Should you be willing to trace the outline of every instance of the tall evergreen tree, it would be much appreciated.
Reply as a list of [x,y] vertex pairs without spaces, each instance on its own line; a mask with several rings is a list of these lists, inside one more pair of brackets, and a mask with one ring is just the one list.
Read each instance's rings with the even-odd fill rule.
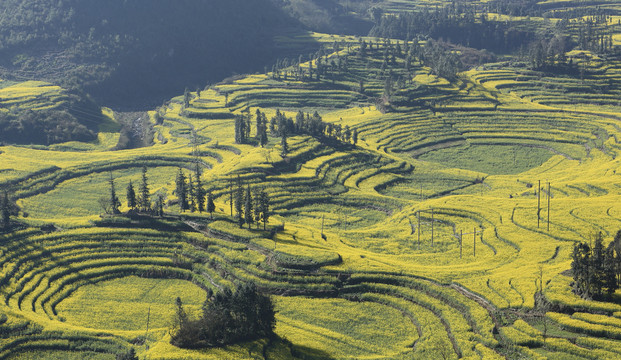
[[158,194],[156,198],[155,210],[156,210],[158,216],[163,217],[164,215],[164,198],[162,194]]
[[188,207],[188,201],[187,186],[185,174],[181,168],[179,168],[175,183],[176,184],[175,193],[177,196],[181,212],[187,211]]
[[[283,157],[287,155],[289,151],[287,141],[287,130],[285,125],[284,127],[283,125],[281,130],[279,126],[279,130],[281,135],[281,156],[283,156]],[[283,124],[284,125],[284,121]]]
[[262,114],[260,110],[260,109],[257,108],[255,115],[256,117],[256,138],[259,139],[260,139],[262,131]]
[[215,210],[215,205],[212,192],[210,188],[207,193],[207,199],[206,209],[210,214],[210,216],[213,220],[213,213]]
[[187,87],[186,89],[185,87],[183,103],[184,109],[189,107],[190,95],[190,93]]
[[598,232],[595,239],[595,243],[593,247],[593,253],[591,265],[592,271],[590,272],[592,280],[590,281],[592,289],[592,294],[596,297],[600,297],[602,293],[602,289],[604,284],[604,257],[603,236],[601,232]]
[[355,129],[353,129],[352,134],[352,141],[353,145],[356,145],[358,140],[358,131]]
[[244,215],[246,224],[248,224],[248,228],[250,229],[251,225],[254,221],[253,202],[252,196],[251,194],[250,187],[248,184],[245,198]]
[[612,241],[607,248],[604,253],[603,276],[603,288],[606,292],[606,294],[610,297],[618,288],[616,273],[616,260],[614,254],[614,244]]
[[142,211],[149,211],[151,207],[150,192],[148,184],[147,171],[147,167],[143,165],[142,172],[142,179],[139,191],[140,194],[138,203]]
[[259,203],[261,208],[261,220],[263,223],[264,230],[266,230],[266,224],[268,223],[270,215],[269,205],[270,201],[269,196],[264,190],[261,190],[260,195]]
[[131,179],[126,190],[127,205],[130,209],[134,210],[136,208],[137,204],[136,194]]
[[192,213],[196,211],[196,194],[192,177],[191,173],[189,176],[188,174],[188,204],[189,209]]
[[263,190],[264,189],[259,189],[261,190],[255,190],[254,199],[254,219],[258,230],[261,222],[261,211],[262,207],[261,202],[261,194]]
[[235,118],[235,142],[238,144],[242,144],[246,143],[246,122],[243,116],[244,115],[237,115]]
[[238,175],[237,183],[237,187],[235,193],[235,202],[236,220],[238,223],[240,228],[243,226],[244,222],[243,205],[244,207],[244,195],[242,183],[240,178]]
[[305,125],[305,118],[304,114],[300,109],[299,111],[296,115],[295,126],[295,130],[299,133],[304,131]]
[[110,206],[110,210],[112,214],[118,214],[120,213],[119,208],[121,204],[118,197],[117,198],[114,181],[114,180],[111,173],[110,175],[109,182],[110,188],[110,196],[109,200]]

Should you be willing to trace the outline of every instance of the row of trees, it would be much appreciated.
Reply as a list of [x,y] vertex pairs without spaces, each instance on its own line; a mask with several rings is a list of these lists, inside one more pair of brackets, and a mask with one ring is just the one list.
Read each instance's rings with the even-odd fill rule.
[[[175,182],[176,186],[175,193],[177,195],[180,208],[182,212],[189,211],[193,212],[197,211],[201,212],[206,211],[212,214],[215,209],[214,199],[211,190],[205,191],[204,187],[201,182],[201,174],[199,165],[196,164],[194,180],[191,176],[186,176],[182,169],[180,168]],[[151,200],[151,195],[148,183],[147,172],[147,168],[143,166],[141,181],[137,192],[131,180],[126,189],[126,196],[127,206],[132,211],[138,211],[146,213],[154,213],[163,217],[164,197],[162,194],[158,194],[154,204]],[[115,183],[111,174],[109,181],[110,192],[108,197],[101,198],[99,202],[106,214],[120,214],[120,209],[121,203],[116,193]]]
[[237,285],[235,291],[227,288],[215,294],[209,291],[207,299],[204,304],[202,316],[197,319],[190,318],[183,306],[181,299],[177,298],[176,302],[177,308],[171,331],[171,344],[178,347],[187,348],[201,348],[223,346],[245,341],[274,336],[275,316],[274,306],[269,296],[260,292],[254,283]]
[[[325,137],[347,143],[357,144],[358,138],[358,133],[356,129],[350,129],[348,125],[335,124],[324,122],[322,118],[316,110],[311,117],[310,113],[305,113],[300,110],[296,115],[295,119],[288,117],[277,109],[275,116],[272,117],[268,126],[266,114],[257,109],[255,114],[256,124],[255,140],[263,147],[267,142],[268,134],[273,137],[281,137],[281,144],[283,156],[288,152],[287,138],[291,135],[308,135],[319,138]],[[241,144],[250,142],[251,136],[251,127],[252,115],[246,111],[236,117],[235,124],[235,142]]]
[[[262,222],[265,231],[270,215],[270,198],[267,192],[262,188],[256,188],[252,191],[250,185],[245,186],[238,175],[236,186],[232,180],[229,184],[229,190],[231,209],[231,215],[242,228],[245,223],[250,228],[255,222],[258,229]],[[211,189],[206,191],[201,181],[201,172],[198,163],[195,168],[194,177],[187,175],[180,167],[176,177],[174,193],[177,197],[177,201],[181,211],[201,212],[205,211],[209,212],[212,219],[215,209],[214,196]],[[130,180],[126,190],[127,207],[132,211],[138,211],[146,213],[153,213],[163,217],[164,197],[159,193],[154,204],[152,204],[147,175],[147,167],[142,167],[142,177],[138,192]],[[121,203],[117,195],[114,180],[111,175],[109,180],[110,190],[109,197],[100,198],[100,204],[107,214],[120,214]],[[0,198],[0,208],[4,217],[5,201]]]
[[603,244],[603,236],[601,232],[596,235],[594,245],[592,246],[586,243],[575,243],[572,256],[572,266],[574,281],[574,291],[578,294],[585,298],[592,299],[601,299],[605,295],[610,296],[617,290],[621,281],[621,229],[617,233],[613,241],[605,248]]

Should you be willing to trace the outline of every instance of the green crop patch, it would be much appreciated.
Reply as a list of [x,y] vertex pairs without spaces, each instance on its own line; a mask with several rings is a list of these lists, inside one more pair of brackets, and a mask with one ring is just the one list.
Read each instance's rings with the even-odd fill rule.
[[418,159],[425,161],[429,161],[439,163],[451,167],[469,170],[473,170],[492,175],[511,174],[518,174],[529,170],[542,164],[555,154],[547,149],[521,145],[495,145],[473,144],[473,145],[454,147],[432,151],[422,155]]

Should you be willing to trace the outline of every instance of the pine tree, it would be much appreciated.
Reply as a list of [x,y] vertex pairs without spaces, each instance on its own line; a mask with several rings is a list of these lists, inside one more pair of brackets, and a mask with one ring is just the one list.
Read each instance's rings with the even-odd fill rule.
[[356,145],[358,140],[358,133],[356,129],[353,129],[352,134],[352,141],[353,145]]
[[210,216],[213,220],[213,213],[215,210],[215,205],[212,192],[211,189],[207,192],[207,201],[206,209],[210,214]]
[[263,191],[263,189],[256,191],[254,197],[255,202],[254,207],[254,219],[256,223],[258,229],[260,225],[261,219],[261,211],[262,207],[261,200],[261,194]]
[[149,211],[151,207],[150,195],[150,191],[148,186],[147,171],[147,167],[143,165],[142,172],[142,181],[139,190],[140,194],[138,203],[142,211]]
[[156,198],[156,204],[155,209],[157,213],[158,216],[163,217],[164,215],[164,209],[163,211],[164,205],[164,199],[163,195],[159,194],[158,194]]
[[240,228],[243,226],[244,222],[243,205],[244,207],[244,196],[243,187],[241,181],[241,180],[238,175],[237,186],[237,188],[235,192],[235,204],[236,216],[236,220],[238,223]]
[[188,208],[187,189],[186,177],[181,168],[179,168],[175,183],[176,184],[175,193],[177,196],[181,212],[185,212]]
[[253,201],[250,189],[250,187],[248,184],[245,197],[245,201],[244,214],[246,224],[248,224],[248,228],[250,229],[251,225],[254,221],[253,205]]
[[256,113],[256,136],[257,140],[259,140],[261,136],[262,132],[262,114],[260,110],[260,109],[257,108]]
[[270,213],[269,210],[269,203],[270,201],[269,196],[263,189],[260,194],[260,198],[259,203],[261,207],[261,220],[263,223],[264,230],[266,230],[266,225],[269,220]]
[[594,245],[593,249],[593,253],[591,265],[591,277],[592,279],[590,283],[592,288],[591,292],[595,297],[599,298],[602,293],[602,289],[604,281],[604,257],[603,236],[600,231],[596,236]]
[[305,119],[304,114],[301,110],[296,114],[295,127],[297,132],[300,133],[304,132],[305,126]]
[[188,177],[188,193],[189,205],[189,209],[192,213],[196,211],[196,192],[194,186],[194,184],[191,173]]
[[128,207],[133,210],[136,208],[137,204],[135,189],[134,188],[131,179],[126,189],[127,205]]
[[114,179],[112,178],[112,174],[110,174],[109,185],[110,183],[110,196],[109,200],[110,204],[110,210],[112,214],[118,214],[120,213],[119,208],[121,204],[118,197],[117,197],[115,188]]
[[189,88],[185,88],[184,95],[184,100],[183,106],[184,104],[184,109],[188,108],[190,104],[189,105],[190,97],[190,93],[188,89]]

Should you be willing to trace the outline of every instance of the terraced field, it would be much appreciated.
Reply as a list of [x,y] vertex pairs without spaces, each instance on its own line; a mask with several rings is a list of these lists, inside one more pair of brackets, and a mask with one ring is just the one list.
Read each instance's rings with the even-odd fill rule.
[[[386,84],[381,59],[394,42],[365,38],[374,44],[363,57],[358,55],[360,43],[355,38],[313,34],[324,46],[322,64],[331,64],[319,80],[295,79],[295,65],[275,73],[235,77],[197,93],[191,92],[187,108],[181,95],[149,113],[156,133],[154,146],[113,152],[114,131],[77,150],[68,143],[47,147],[0,146],[0,185],[11,192],[28,216],[22,219],[29,227],[0,236],[0,359],[58,358],[109,359],[133,346],[141,358],[158,359],[456,359],[542,358],[577,359],[621,358],[621,305],[617,302],[586,301],[571,292],[570,259],[574,242],[591,240],[600,230],[608,243],[621,227],[620,63],[589,60],[586,79],[547,76],[498,63],[461,73],[453,83],[438,77],[417,62],[406,72],[404,58],[396,58],[391,74],[406,79],[393,92],[391,112],[382,113],[375,104]],[[198,313],[206,290],[231,289],[236,281],[252,281],[275,298],[277,312],[276,337],[219,349],[181,350],[169,344],[168,326],[178,295],[193,313]],[[326,122],[355,129],[360,136],[356,145],[303,135],[289,137],[287,156],[281,156],[280,139],[272,136],[264,147],[234,143],[234,115],[255,113],[257,108],[271,118],[277,110],[294,119],[297,112],[319,113]],[[102,217],[97,199],[107,195],[110,176],[114,176],[118,193],[130,182],[139,183],[143,165],[147,167],[152,196],[159,194],[165,198],[165,216]],[[239,229],[230,215],[229,183],[237,177],[253,189],[263,188],[270,196],[272,214],[267,230]],[[179,212],[174,179],[179,167],[192,172],[196,163],[204,170],[202,180],[216,195],[215,215]],[[0,89],[0,99],[28,105],[31,95],[17,95],[13,101],[1,96],[13,84]],[[408,2],[390,0],[390,9],[399,10]],[[318,67],[316,60],[299,64],[306,71]],[[60,90],[38,83],[37,90],[55,92]],[[541,196],[542,210],[538,214],[537,197]],[[112,130],[115,114],[108,113]]]

